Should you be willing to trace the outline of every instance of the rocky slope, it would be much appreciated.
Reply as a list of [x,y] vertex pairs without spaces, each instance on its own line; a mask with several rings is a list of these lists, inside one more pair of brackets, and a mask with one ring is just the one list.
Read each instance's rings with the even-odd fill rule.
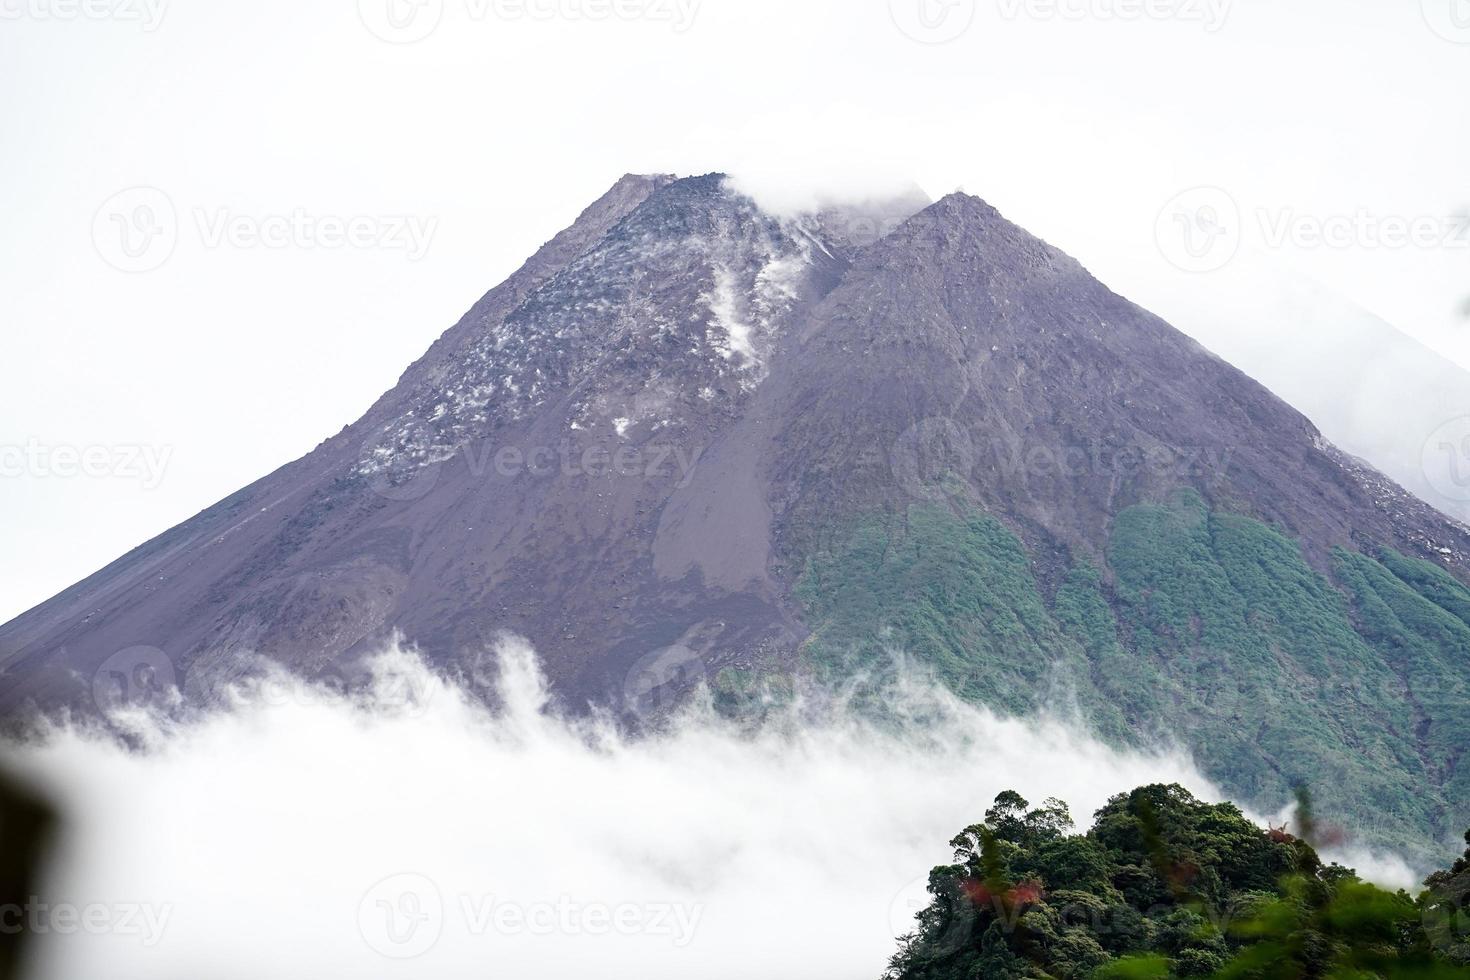
[[710,177],[626,177],[446,333],[369,412],[315,450],[131,553],[0,630],[0,708],[86,704],[174,685],[201,701],[259,656],[342,676],[395,629],[446,668],[471,664],[498,630],[516,630],[536,644],[559,696],[574,709],[597,703],[640,713],[704,678],[735,702],[763,678],[840,673],[898,647],[918,655],[961,693],[1015,711],[1035,710],[1064,694],[1112,740],[1182,737],[1229,790],[1263,806],[1284,800],[1292,780],[1337,781],[1343,818],[1383,842],[1426,846],[1464,822],[1464,683],[1470,672],[1469,532],[1333,447],[1287,404],[971,196],[953,195],[920,210],[912,201],[789,219],[770,215]]

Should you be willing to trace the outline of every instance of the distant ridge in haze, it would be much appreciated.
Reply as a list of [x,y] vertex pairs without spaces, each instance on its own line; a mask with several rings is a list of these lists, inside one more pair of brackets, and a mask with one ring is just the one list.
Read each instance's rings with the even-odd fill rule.
[[1154,283],[1152,294],[1179,327],[1251,375],[1307,415],[1343,450],[1364,459],[1425,501],[1461,522],[1470,521],[1470,453],[1464,441],[1470,434],[1470,372],[1390,324],[1308,279],[1275,268],[1249,252],[1207,277]]

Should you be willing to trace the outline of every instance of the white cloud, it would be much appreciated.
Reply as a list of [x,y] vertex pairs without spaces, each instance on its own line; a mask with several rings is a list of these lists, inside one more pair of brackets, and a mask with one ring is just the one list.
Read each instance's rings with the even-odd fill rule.
[[[926,870],[948,858],[944,841],[980,816],[999,789],[1014,788],[1031,800],[1062,796],[1082,822],[1111,795],[1151,781],[1179,781],[1209,799],[1219,795],[1181,754],[1127,754],[1106,748],[1057,718],[1006,721],[919,684],[904,692],[921,722],[887,733],[850,720],[771,726],[751,735],[694,709],[662,736],[630,742],[604,721],[567,721],[548,709],[545,684],[529,647],[509,640],[500,649],[494,714],[471,692],[429,672],[411,653],[391,649],[379,659],[373,690],[347,698],[277,675],[238,690],[232,709],[182,723],[154,720],[146,752],[130,752],[98,734],[68,728],[19,753],[19,764],[59,800],[70,821],[42,920],[67,907],[96,915],[99,928],[41,935],[37,977],[258,978],[511,976],[526,980],[592,973],[609,977],[877,976],[924,897]],[[1408,869],[1359,853],[1358,866],[1408,884]]]
[[696,710],[662,736],[630,742],[604,724],[566,721],[544,710],[545,687],[527,646],[505,643],[498,714],[399,650],[383,655],[376,692],[350,701],[278,677],[241,695],[232,709],[183,724],[160,724],[146,753],[129,752],[103,738],[68,729],[20,753],[19,763],[60,801],[72,819],[47,900],[108,910],[116,923],[124,906],[149,911],[160,938],[143,929],[42,936],[37,977],[257,978],[554,977],[592,973],[607,977],[878,976],[921,895],[927,869],[948,858],[946,840],[980,816],[998,791],[1012,787],[1033,800],[1060,795],[1083,821],[1112,794],[1152,781],[1179,781],[1210,797],[1218,795],[1181,754],[1120,754],[1055,719],[1005,720],[920,687],[909,692],[927,721],[890,734],[851,721],[772,726],[745,734]]

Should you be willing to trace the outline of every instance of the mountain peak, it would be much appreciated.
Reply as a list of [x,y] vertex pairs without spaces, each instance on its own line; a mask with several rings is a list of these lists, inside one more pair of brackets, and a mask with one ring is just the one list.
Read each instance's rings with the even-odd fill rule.
[[[1149,695],[1115,718],[1116,728],[1254,732],[1231,715],[1289,695],[1303,722],[1253,741],[1203,738],[1190,744],[1225,775],[1264,786],[1329,743],[1292,741],[1295,731],[1327,731],[1332,745],[1376,745],[1385,733],[1375,718],[1402,718],[1393,755],[1365,763],[1334,756],[1364,781],[1405,779],[1441,738],[1420,714],[1434,702],[1391,693],[1402,655],[1380,641],[1404,624],[1356,634],[1345,575],[1433,628],[1420,645],[1452,688],[1470,645],[1470,596],[1459,592],[1470,535],[1368,470],[1344,463],[1300,413],[970,194],[778,214],[715,173],[696,177],[627,174],[445,334],[368,415],[313,453],[249,486],[0,630],[0,666],[12,680],[0,705],[78,703],[117,653],[151,648],[207,698],[213,672],[261,654],[308,672],[348,670],[395,630],[440,666],[461,666],[507,629],[531,640],[556,690],[572,704],[623,707],[647,698],[648,671],[695,679],[814,671],[826,657],[881,640],[952,670],[956,690],[1011,711],[1039,710],[1053,665],[1118,710],[1117,678],[1144,677]],[[1340,706],[1338,691],[1310,687],[1335,675],[1331,664],[1307,660],[1302,635],[1270,631],[1331,619],[1333,649],[1349,649],[1380,714]],[[1219,697],[1213,665],[1232,664],[1261,687]],[[1068,640],[1061,629],[1083,601],[1095,635]],[[1199,603],[1244,589],[1224,611]],[[1293,606],[1267,606],[1292,588]],[[1052,608],[1067,587],[1073,608]]]
[[653,173],[643,174],[628,172],[616,181],[612,189],[629,186],[646,185],[660,185],[678,179],[676,174],[670,173]]
[[[935,264],[943,265],[963,281],[982,274],[995,286],[1015,287],[1026,281],[1062,279],[1100,288],[1075,259],[1010,221],[984,199],[958,191],[948,194],[909,217],[880,242],[867,262],[891,262],[908,269],[921,281],[936,275]],[[997,295],[991,289],[981,307],[988,306]]]
[[973,214],[978,216],[999,217],[999,211],[978,195],[970,194],[962,190],[955,190],[941,197],[935,204],[955,213]]
[[998,236],[1017,242],[1041,242],[1035,237],[1004,217],[999,210],[980,197],[959,190],[945,195],[916,217],[927,222],[936,229],[947,230],[960,235],[977,235],[993,240]]

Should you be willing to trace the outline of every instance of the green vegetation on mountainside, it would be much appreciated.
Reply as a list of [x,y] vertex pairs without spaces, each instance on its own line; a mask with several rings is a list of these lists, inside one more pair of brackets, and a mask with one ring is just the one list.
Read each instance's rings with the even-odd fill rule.
[[811,555],[797,587],[813,630],[807,652],[819,671],[850,677],[856,668],[881,672],[898,652],[926,666],[961,696],[1014,714],[1049,705],[1076,706],[1099,733],[1117,744],[1139,744],[1167,734],[1186,741],[1205,774],[1253,805],[1273,809],[1286,804],[1296,784],[1318,786],[1320,806],[1356,831],[1425,859],[1458,826],[1470,821],[1470,768],[1459,764],[1469,731],[1470,591],[1435,566],[1388,552],[1380,560],[1344,551],[1337,555],[1337,585],[1307,564],[1297,543],[1252,518],[1212,512],[1197,494],[1185,490],[1167,503],[1134,506],[1118,514],[1107,551],[1108,573],[1084,562],[1068,574],[1050,603],[1043,597],[1021,542],[996,519],[934,505],[916,505],[903,515],[869,516],[856,523],[840,546]]
[[899,520],[863,519],[839,551],[814,557],[797,587],[816,627],[810,647],[818,666],[850,676],[854,668],[882,668],[890,652],[900,651],[924,663],[961,696],[1016,713],[1037,708],[1059,660],[1086,670],[1083,652],[1062,633],[1043,600],[1022,544],[996,520],[975,512],[962,519],[939,507],[915,507]]

